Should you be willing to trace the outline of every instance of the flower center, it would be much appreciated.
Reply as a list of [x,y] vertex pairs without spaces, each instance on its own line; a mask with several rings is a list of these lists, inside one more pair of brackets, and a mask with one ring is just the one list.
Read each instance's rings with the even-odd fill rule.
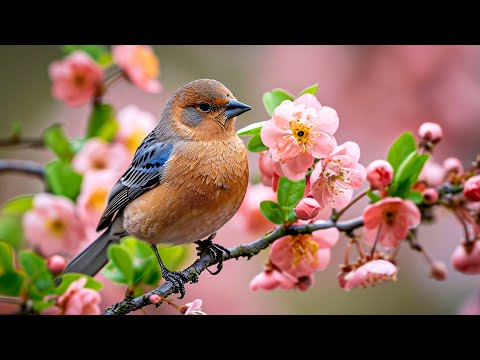
[[318,250],[319,246],[316,242],[312,240],[312,235],[303,234],[292,237],[293,244],[291,250],[294,260],[292,265],[292,269],[298,266],[301,261],[304,260],[308,261],[309,263],[313,265],[317,264],[318,260],[316,255]]
[[290,121],[290,128],[292,132],[292,133],[301,149],[302,153],[307,151],[307,145],[312,145],[314,144],[311,139],[309,135],[312,128],[312,126],[308,126],[296,119]]
[[64,233],[66,229],[65,223],[62,220],[58,219],[54,219],[52,220],[48,220],[47,223],[47,227],[50,232],[56,237],[61,237]]
[[368,273],[368,274],[363,281],[362,284],[363,287],[372,286],[391,280],[396,281],[396,274],[391,275],[374,273]]
[[134,58],[134,62],[139,66],[140,66],[145,73],[148,78],[154,78],[158,77],[159,73],[159,64],[158,60],[153,53],[144,47],[139,47],[135,53]]
[[98,188],[93,192],[92,192],[88,200],[87,205],[91,208],[98,212],[102,212],[105,207],[106,201],[108,194],[108,192],[106,188]]
[[106,159],[104,158],[103,158],[98,157],[94,158],[91,165],[92,165],[92,168],[99,170],[105,169],[107,166]]
[[84,86],[86,82],[86,78],[84,74],[75,74],[73,78],[73,81],[76,86],[81,88],[82,87]]
[[126,141],[126,144],[131,153],[135,153],[135,152],[147,134],[143,131],[139,129],[135,129],[128,137]]
[[393,211],[385,211],[383,215],[384,220],[387,225],[391,226],[393,225],[395,221],[396,213]]

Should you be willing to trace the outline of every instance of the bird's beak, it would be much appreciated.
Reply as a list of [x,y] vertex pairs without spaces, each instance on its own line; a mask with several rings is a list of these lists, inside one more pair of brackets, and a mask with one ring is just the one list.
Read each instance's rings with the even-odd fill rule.
[[250,106],[231,98],[230,97],[226,105],[226,109],[225,114],[227,119],[228,119],[232,118],[252,109]]

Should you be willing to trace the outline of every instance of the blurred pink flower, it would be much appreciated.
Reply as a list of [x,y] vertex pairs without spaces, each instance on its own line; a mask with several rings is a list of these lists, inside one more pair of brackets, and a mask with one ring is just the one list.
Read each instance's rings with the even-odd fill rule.
[[287,272],[297,278],[309,276],[315,271],[320,271],[325,269],[329,264],[331,255],[330,248],[335,245],[339,237],[339,231],[335,228],[316,231],[310,235],[285,236],[274,242],[270,250],[269,257],[273,265],[283,272]]
[[54,97],[65,102],[71,106],[80,106],[89,102],[95,95],[101,85],[102,77],[102,68],[92,59],[88,55],[81,51],[77,51],[63,59],[52,63],[49,68],[49,74],[52,81],[52,92]]
[[431,142],[434,144],[438,143],[442,138],[443,134],[441,126],[439,124],[431,122],[425,122],[420,126],[418,131],[419,137],[423,140]]
[[437,190],[433,188],[428,188],[424,190],[423,190],[422,194],[423,198],[423,201],[428,204],[433,204],[437,202],[439,197]]
[[57,255],[53,255],[47,258],[47,267],[50,272],[55,275],[57,275],[61,273],[64,269],[66,267],[67,261],[63,256]]
[[311,189],[310,193],[318,202],[322,208],[331,207],[335,209],[342,209],[349,203],[352,197],[354,189],[361,187],[366,177],[366,169],[358,163],[360,155],[360,147],[354,142],[350,141],[336,147],[332,153],[322,161],[317,163],[311,177]]
[[320,211],[320,206],[316,200],[314,198],[310,197],[306,197],[304,198],[298,202],[294,210],[295,212],[296,217],[303,220],[307,220],[315,218],[319,213]]
[[465,274],[471,275],[480,274],[480,241],[476,241],[471,245],[472,247],[468,253],[466,250],[465,245],[462,244],[457,246],[451,257],[451,261],[452,265],[456,270]]
[[77,216],[75,209],[75,204],[69,199],[64,197],[43,193],[35,195],[33,202],[33,209],[25,213],[23,217],[23,225],[25,236],[31,245],[39,249],[43,256],[47,256],[59,254],[63,254],[74,255],[80,248],[85,238],[85,231],[83,225]]
[[251,280],[250,285],[250,291],[256,291],[260,289],[268,290],[272,290],[278,287],[285,289],[293,289],[297,285],[298,279],[287,272],[282,272],[276,269],[267,269],[257,275]]
[[57,306],[61,308],[64,315],[100,315],[101,311],[99,305],[101,301],[100,294],[95,290],[84,287],[87,281],[85,277],[71,283],[65,292],[65,293],[60,296],[57,301]]
[[126,147],[121,144],[110,144],[98,138],[92,138],[87,141],[79,152],[74,156],[72,163],[73,168],[79,173],[84,174],[88,171],[96,171],[109,170],[117,173],[119,178],[128,167],[131,161],[131,156]]
[[441,184],[444,178],[445,174],[444,168],[442,166],[430,159],[425,163],[425,164],[419,176],[419,181],[423,181],[427,183],[431,187],[435,187]]
[[275,226],[268,220],[262,214],[259,206],[262,201],[267,200],[276,201],[276,195],[270,186],[268,187],[262,184],[249,184],[247,190],[245,197],[236,216],[242,217],[246,230],[255,233],[262,233],[271,229]]
[[155,128],[157,121],[154,115],[141,109],[135,105],[128,105],[120,110],[117,116],[117,120],[119,124],[119,129],[116,136],[116,141],[117,141],[125,145],[129,150],[132,155],[133,155],[145,137]]
[[480,201],[480,175],[477,175],[470,178],[465,182],[464,187],[464,195],[466,199],[473,202]]
[[397,268],[394,264],[388,261],[379,259],[371,261],[348,273],[340,281],[341,287],[347,291],[349,291],[353,288],[358,287],[364,287],[371,286],[390,280],[396,280]]
[[367,178],[372,188],[381,189],[390,184],[393,178],[394,172],[393,167],[387,161],[383,160],[375,160],[367,166],[366,170],[367,172]]
[[447,277],[448,273],[447,268],[445,263],[438,261],[434,261],[432,264],[430,273],[430,277],[431,277],[436,280],[440,281],[444,281]]
[[415,227],[419,225],[421,220],[421,215],[419,209],[413,202],[396,197],[383,199],[374,204],[369,205],[363,212],[364,228],[364,232],[365,240],[371,245],[373,245],[379,229],[381,226],[378,243],[385,248],[395,248],[407,235],[410,227]]
[[180,307],[182,314],[187,315],[208,315],[201,309],[203,301],[200,299],[196,299],[192,302],[188,303],[181,307]]
[[107,203],[107,198],[110,191],[113,186],[119,178],[118,174],[112,171],[106,170],[91,172],[86,173],[83,179],[81,191],[77,200],[77,206],[79,210],[79,214],[84,222],[91,228],[96,228]]
[[158,93],[161,89],[161,84],[157,79],[160,73],[159,66],[159,61],[151,47],[146,45],[116,45],[112,47],[112,52],[114,60],[125,73],[131,82],[139,88],[147,92],[154,93]]
[[449,157],[443,161],[443,167],[446,173],[450,172],[463,173],[464,171],[462,163],[458,158],[453,157]]
[[459,315],[480,315],[480,292],[478,291],[477,291],[469,295],[460,307],[457,313]]

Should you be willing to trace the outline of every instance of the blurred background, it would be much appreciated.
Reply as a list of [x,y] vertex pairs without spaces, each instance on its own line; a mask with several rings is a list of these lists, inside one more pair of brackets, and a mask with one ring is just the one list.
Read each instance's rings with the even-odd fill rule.
[[[225,84],[239,100],[253,106],[253,110],[239,118],[237,128],[259,121],[267,120],[268,116],[262,104],[262,94],[278,86],[294,94],[315,83],[319,84],[317,97],[322,104],[336,108],[340,118],[340,127],[335,136],[339,144],[349,140],[357,142],[362,150],[361,163],[366,166],[373,160],[385,157],[389,144],[404,130],[416,131],[421,122],[434,121],[443,127],[444,139],[436,149],[434,159],[439,162],[450,156],[459,157],[466,167],[480,151],[480,46],[153,46],[160,60],[162,91],[159,95],[148,94],[125,82],[117,84],[104,98],[118,109],[132,103],[159,116],[169,94],[179,86],[198,78],[214,78]],[[186,302],[202,297],[204,310],[210,314],[456,314],[465,299],[480,289],[480,277],[457,274],[449,265],[449,277],[444,283],[428,278],[429,269],[423,257],[403,245],[400,251],[398,281],[367,289],[356,289],[348,293],[338,287],[336,276],[346,242],[343,237],[333,250],[333,257],[328,270],[315,274],[315,285],[307,292],[281,290],[250,292],[248,286],[252,277],[261,271],[268,252],[250,259],[228,262],[219,276],[214,277],[205,272],[198,284],[187,286]],[[50,63],[62,56],[59,46],[0,46],[0,133],[8,137],[11,122],[18,121],[23,126],[22,136],[38,136],[47,125],[56,122],[64,124],[69,137],[78,136],[84,131],[89,111],[88,106],[72,109],[52,98],[47,68]],[[434,258],[448,262],[452,252],[462,235],[461,229],[447,212],[438,212],[438,223],[420,228],[419,239]],[[263,235],[246,230],[245,219],[238,215],[218,233],[216,240],[227,247],[251,241]],[[37,180],[14,175],[0,176],[0,202],[18,194],[38,192],[43,189]],[[44,162],[53,157],[48,151],[0,149],[2,158],[29,159]],[[102,294],[106,306],[122,299],[121,288],[108,283]],[[258,179],[257,156],[250,153],[251,180]],[[358,216],[365,205],[364,201],[348,212],[346,218]],[[190,246],[190,262],[195,256],[194,246]],[[171,310],[163,305],[158,311],[167,313]],[[158,310],[148,309],[149,314]]]

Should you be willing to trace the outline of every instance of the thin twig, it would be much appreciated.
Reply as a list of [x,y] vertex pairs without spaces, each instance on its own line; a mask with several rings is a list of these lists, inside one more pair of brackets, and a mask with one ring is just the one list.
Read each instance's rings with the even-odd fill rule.
[[22,148],[43,148],[45,145],[43,139],[39,138],[26,138],[10,137],[12,138],[0,139],[0,147],[5,147],[16,146]]
[[22,160],[4,159],[0,159],[0,173],[5,172],[5,173],[10,172],[26,174],[35,176],[43,180],[44,178],[44,173],[43,166],[35,162],[31,161]]

